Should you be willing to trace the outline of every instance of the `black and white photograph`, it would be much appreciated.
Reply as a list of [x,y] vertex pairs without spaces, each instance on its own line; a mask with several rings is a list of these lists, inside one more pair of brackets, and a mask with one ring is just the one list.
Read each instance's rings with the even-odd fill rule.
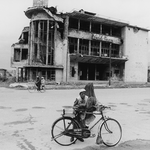
[[150,150],[150,0],[0,0],[0,71],[0,150]]

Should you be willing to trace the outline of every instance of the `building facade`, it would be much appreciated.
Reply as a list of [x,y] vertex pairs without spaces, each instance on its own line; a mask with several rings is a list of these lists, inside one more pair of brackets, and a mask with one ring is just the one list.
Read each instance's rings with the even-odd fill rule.
[[100,17],[94,13],[88,12],[83,10],[70,12],[71,13],[57,13],[57,9],[53,7],[48,7],[48,0],[41,0],[43,1],[33,0],[33,7],[28,8],[25,12],[25,14],[30,20],[30,26],[24,28],[18,42],[12,45],[11,66],[16,67],[17,79],[31,80],[35,80],[36,76],[43,76],[47,81],[66,82],[93,81],[108,81],[110,78],[115,81],[134,82],[147,82],[148,60],[147,56],[148,52],[148,29],[141,28],[136,26],[132,26],[127,23]]

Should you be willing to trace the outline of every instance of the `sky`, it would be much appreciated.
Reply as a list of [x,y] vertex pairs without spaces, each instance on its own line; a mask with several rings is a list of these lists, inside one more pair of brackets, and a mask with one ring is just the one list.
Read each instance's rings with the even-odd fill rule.
[[[88,11],[93,12],[97,14],[102,17],[105,17],[116,20],[129,23],[129,24],[144,28],[146,28],[150,29],[150,0],[49,0],[48,6],[50,7],[52,6],[57,7],[58,12],[70,12],[74,10],[78,10],[82,9]],[[25,15],[24,11],[26,11],[28,7],[32,7],[33,5],[33,0],[0,0],[0,7],[1,5],[0,12],[0,68],[11,69],[10,65],[11,49],[11,45],[14,43],[18,42],[18,39],[22,31],[25,26],[29,26],[30,21]]]

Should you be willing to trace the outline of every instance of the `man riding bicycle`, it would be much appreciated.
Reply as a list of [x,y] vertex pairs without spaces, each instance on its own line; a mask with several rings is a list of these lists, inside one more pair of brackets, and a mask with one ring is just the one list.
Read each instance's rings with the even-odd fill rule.
[[37,75],[36,82],[35,83],[37,87],[37,91],[40,91],[41,83],[40,77],[38,76]]

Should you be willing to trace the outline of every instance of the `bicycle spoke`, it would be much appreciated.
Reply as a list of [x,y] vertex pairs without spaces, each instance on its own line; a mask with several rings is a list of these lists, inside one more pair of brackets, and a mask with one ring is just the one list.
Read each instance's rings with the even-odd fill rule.
[[62,130],[64,129],[56,125],[56,127]]
[[53,138],[55,140],[60,137],[63,136],[63,132],[57,135]]

